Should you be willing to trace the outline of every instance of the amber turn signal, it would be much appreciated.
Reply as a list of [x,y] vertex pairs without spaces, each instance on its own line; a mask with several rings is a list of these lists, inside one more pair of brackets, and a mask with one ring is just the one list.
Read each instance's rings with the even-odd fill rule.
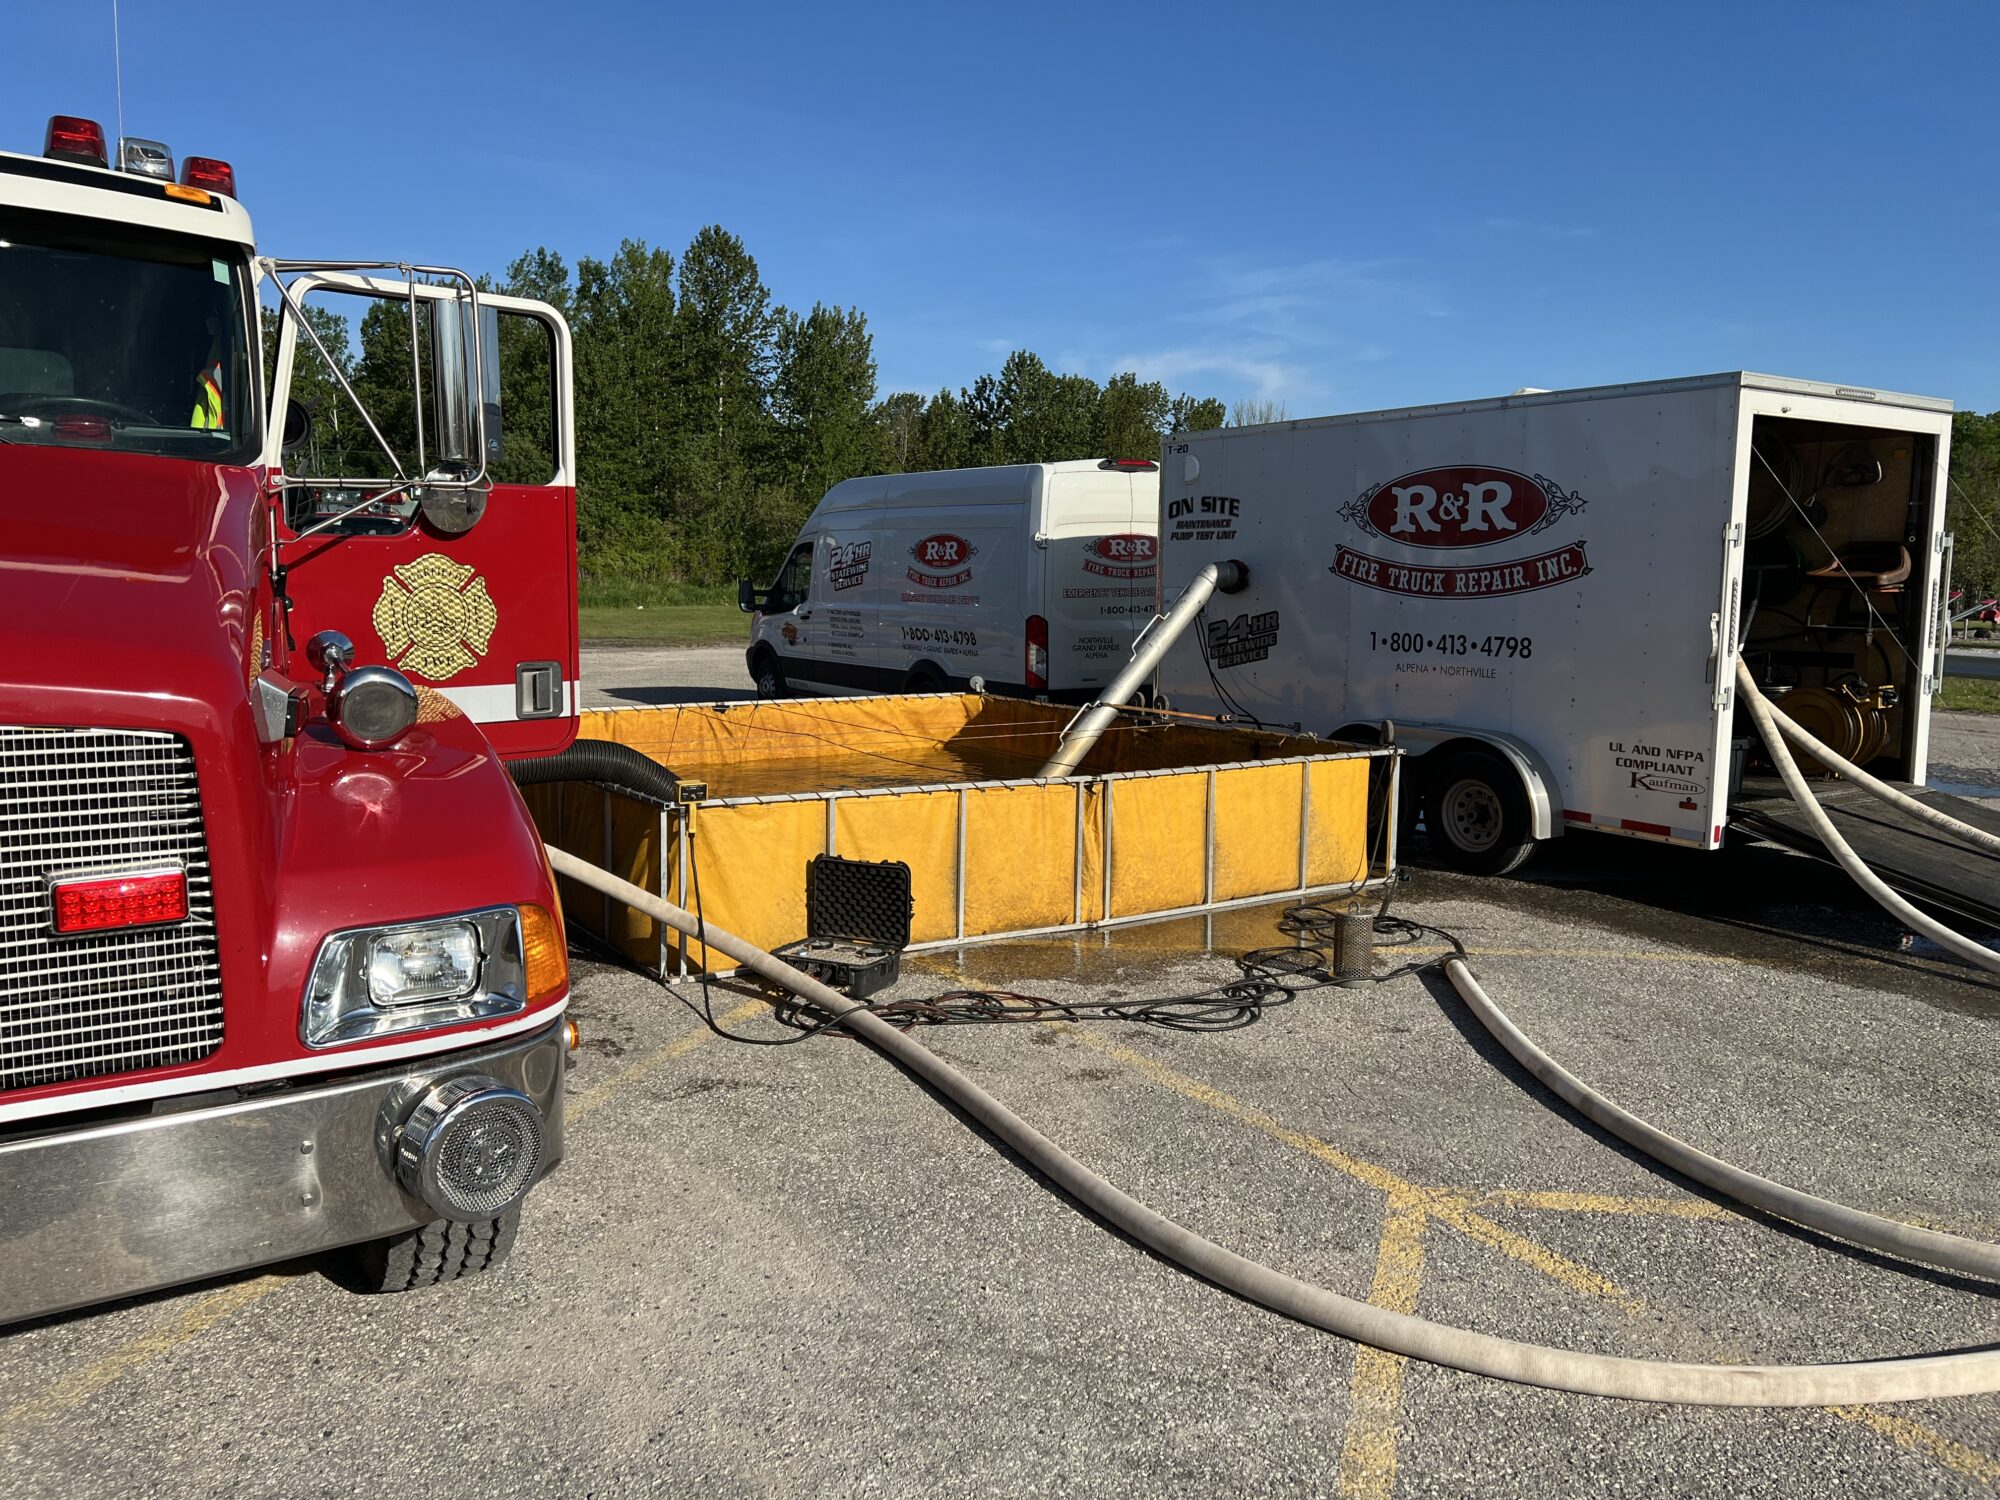
[[565,941],[558,918],[539,904],[524,904],[519,907],[526,974],[527,1002],[531,1006],[560,996],[569,988]]

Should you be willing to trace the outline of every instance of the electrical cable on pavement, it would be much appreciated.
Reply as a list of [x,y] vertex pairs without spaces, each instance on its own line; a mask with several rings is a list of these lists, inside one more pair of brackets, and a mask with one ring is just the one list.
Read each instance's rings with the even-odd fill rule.
[[[1206,990],[1145,1000],[1062,1000],[1010,990],[955,989],[935,996],[862,1002],[849,1015],[866,1012],[906,1033],[916,1027],[1039,1022],[1130,1022],[1189,1032],[1231,1031],[1255,1024],[1267,1011],[1287,1005],[1301,995],[1338,985],[1333,957],[1335,925],[1342,912],[1322,900],[1288,906],[1278,917],[1279,931],[1298,940],[1294,945],[1262,947],[1235,956],[1242,975]],[[773,1018],[794,1031],[783,1038],[752,1037],[727,1030],[714,1018],[706,962],[698,969],[701,1004],[697,1013],[715,1035],[753,1045],[785,1045],[843,1029],[846,1017],[830,1018],[790,997],[779,1001]],[[1370,978],[1380,984],[1443,965],[1452,956],[1465,957],[1463,942],[1446,930],[1389,914],[1390,890],[1386,885],[1371,928],[1391,948],[1415,943],[1428,933],[1449,951],[1402,965]],[[1369,869],[1374,868],[1387,839],[1390,778],[1384,776],[1379,797],[1371,793]],[[687,827],[690,880],[697,928],[705,932],[696,819],[690,815]]]

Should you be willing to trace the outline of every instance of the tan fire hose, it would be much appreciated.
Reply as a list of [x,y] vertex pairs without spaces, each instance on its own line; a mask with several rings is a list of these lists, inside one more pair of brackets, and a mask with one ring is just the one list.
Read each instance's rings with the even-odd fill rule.
[[1775,712],[1756,685],[1747,667],[1739,660],[1736,668],[1740,699],[1748,709],[1769,754],[1794,801],[1836,861],[1872,899],[1911,929],[1985,971],[2000,974],[2000,953],[1970,939],[1921,912],[1893,890],[1867,867],[1838,831],[1807,785],[1775,719]]
[[1280,1314],[1369,1345],[1439,1365],[1572,1393],[1651,1401],[1733,1406],[1797,1406],[1917,1400],[2000,1391],[2000,1349],[1825,1365],[1723,1366],[1632,1359],[1528,1344],[1427,1321],[1329,1291],[1235,1254],[1150,1209],[1084,1166],[964,1074],[860,1005],[759,948],[561,850],[548,850],[554,870],[694,938],[823,1012],[946,1096],[1078,1204],[1180,1267]]

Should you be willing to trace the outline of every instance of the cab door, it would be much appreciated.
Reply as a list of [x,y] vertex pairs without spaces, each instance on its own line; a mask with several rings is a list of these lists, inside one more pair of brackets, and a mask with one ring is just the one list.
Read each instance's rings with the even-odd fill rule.
[[[289,675],[308,677],[302,648],[316,630],[334,628],[354,640],[358,664],[390,664],[477,722],[504,757],[546,755],[566,747],[576,734],[579,688],[575,474],[570,332],[560,313],[544,303],[478,292],[462,273],[443,273],[409,283],[359,271],[266,262],[266,274],[283,283],[274,373],[273,468],[281,497],[278,541],[291,611],[273,660],[290,653]],[[303,438],[286,445],[287,398],[300,399],[312,418]]]

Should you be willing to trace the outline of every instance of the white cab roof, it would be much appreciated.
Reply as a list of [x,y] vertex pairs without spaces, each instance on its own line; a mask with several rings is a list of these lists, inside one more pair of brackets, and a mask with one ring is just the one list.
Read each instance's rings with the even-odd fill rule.
[[0,152],[0,207],[29,209],[111,221],[254,246],[249,215],[234,198],[210,193],[208,203],[190,203],[167,194],[167,184],[157,179],[39,157]]

